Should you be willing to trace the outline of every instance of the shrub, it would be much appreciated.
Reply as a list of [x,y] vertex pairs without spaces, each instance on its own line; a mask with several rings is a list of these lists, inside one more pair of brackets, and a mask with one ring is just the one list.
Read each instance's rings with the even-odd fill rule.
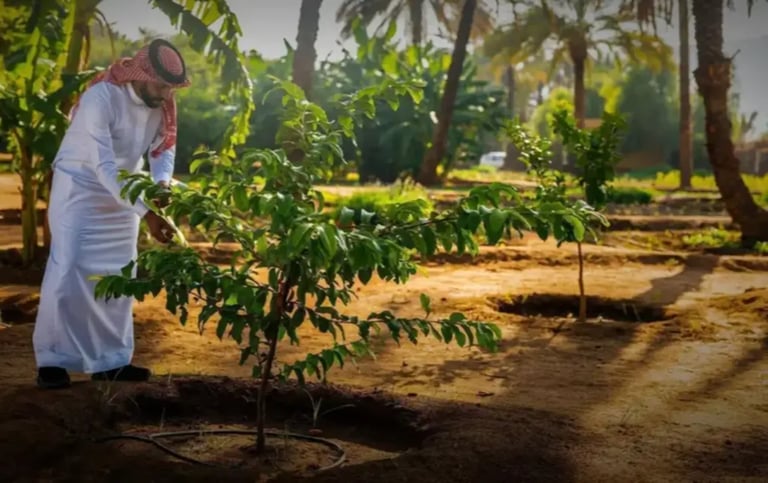
[[651,203],[653,200],[653,195],[649,191],[634,187],[609,187],[607,193],[607,202],[610,203],[624,205],[643,204],[643,205]]

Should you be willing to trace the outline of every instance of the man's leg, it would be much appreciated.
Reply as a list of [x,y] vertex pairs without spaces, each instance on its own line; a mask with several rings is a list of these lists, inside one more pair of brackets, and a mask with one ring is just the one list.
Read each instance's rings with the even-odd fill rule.
[[[129,381],[136,382],[148,380],[151,375],[151,370],[131,364],[134,342],[133,297],[121,297],[107,301],[100,300],[95,302],[100,308],[102,313],[108,313],[107,317],[102,320],[102,326],[110,328],[108,337],[101,337],[106,341],[112,339],[111,346],[122,352],[119,348],[130,348],[130,354],[119,364],[101,364],[92,373],[91,378],[95,381]],[[103,264],[111,264],[111,273],[117,273],[132,260],[136,259],[138,252],[139,221],[135,214],[127,213],[118,233],[124,233],[119,239],[115,238],[112,242],[113,249],[107,256],[110,260],[104,260]],[[137,269],[134,265],[131,276],[136,277]],[[105,343],[104,352],[110,350]],[[91,294],[95,289],[94,284]]]

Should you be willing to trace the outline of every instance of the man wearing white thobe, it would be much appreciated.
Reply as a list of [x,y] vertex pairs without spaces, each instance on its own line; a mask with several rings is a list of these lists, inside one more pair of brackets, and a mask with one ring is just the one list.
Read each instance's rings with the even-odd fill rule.
[[97,77],[83,94],[73,112],[71,121],[53,164],[54,171],[48,213],[51,236],[51,248],[41,289],[40,302],[33,338],[38,373],[37,382],[41,388],[62,388],[70,386],[69,371],[89,373],[94,380],[144,381],[150,377],[150,370],[130,364],[134,350],[132,298],[124,297],[108,300],[95,299],[93,275],[115,274],[137,256],[137,242],[140,219],[144,219],[153,237],[163,243],[171,242],[174,228],[140,199],[134,204],[120,195],[119,170],[137,173],[143,168],[143,154],[149,150],[150,171],[155,182],[168,186],[174,170],[176,130],[175,88],[189,86],[183,60],[177,50],[165,40],[155,40],[131,58],[121,59]]

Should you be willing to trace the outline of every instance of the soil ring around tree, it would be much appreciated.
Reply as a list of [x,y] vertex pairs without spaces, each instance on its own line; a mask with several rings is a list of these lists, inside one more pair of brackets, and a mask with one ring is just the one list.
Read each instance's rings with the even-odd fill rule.
[[[500,312],[532,317],[536,316],[566,318],[576,317],[579,311],[579,295],[548,293],[534,293],[490,298],[489,302]],[[664,321],[672,319],[675,315],[662,306],[646,303],[630,299],[617,299],[587,295],[587,318],[593,319],[598,318],[619,322],[647,323]]]
[[[194,471],[227,472],[226,481],[238,481],[242,477],[261,479],[280,476],[307,477],[333,469],[394,458],[419,446],[429,432],[420,413],[385,395],[323,385],[275,384],[268,395],[266,448],[262,454],[256,454],[256,400],[259,380],[219,377],[157,378],[147,383],[75,383],[70,390],[41,392],[24,388],[30,397],[50,396],[55,403],[37,412],[34,423],[40,425],[35,431],[23,431],[25,421],[11,418],[14,413],[29,410],[26,398],[6,393],[11,404],[0,419],[0,430],[24,433],[17,448],[5,448],[16,463],[9,476],[13,480],[13,472],[29,476],[34,466],[40,466],[40,458],[51,464],[47,455],[67,455],[68,465],[84,465],[86,460],[95,465],[92,471],[113,470],[138,462],[166,475],[179,475]],[[35,450],[22,454],[22,446],[33,445]],[[78,418],[89,415],[87,424]],[[313,407],[319,408],[315,417]]]

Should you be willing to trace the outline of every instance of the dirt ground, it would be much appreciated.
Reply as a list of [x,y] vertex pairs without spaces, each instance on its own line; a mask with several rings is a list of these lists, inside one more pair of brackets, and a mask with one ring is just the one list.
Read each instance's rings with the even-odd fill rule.
[[[136,305],[136,363],[150,366],[156,376],[148,383],[103,385],[76,374],[72,389],[47,393],[34,387],[35,366],[31,343],[39,273],[23,273],[0,265],[0,308],[13,319],[0,333],[0,454],[14,465],[0,465],[0,481],[261,481],[274,476],[275,481],[510,481],[768,481],[768,257],[646,250],[621,242],[587,246],[586,289],[591,296],[622,300],[614,305],[642,309],[656,317],[637,319],[638,311],[628,310],[625,322],[594,316],[581,325],[568,316],[573,304],[561,297],[578,293],[575,248],[526,239],[508,246],[484,249],[478,258],[441,256],[424,265],[424,270],[403,287],[374,280],[361,290],[346,312],[361,315],[386,308],[402,315],[420,315],[418,293],[429,293],[437,316],[460,310],[472,318],[498,323],[505,337],[500,352],[493,354],[422,339],[416,347],[406,341],[399,347],[383,335],[376,345],[377,360],[361,360],[330,373],[329,386],[311,386],[314,399],[323,398],[320,412],[340,408],[315,420],[320,434],[341,444],[348,453],[343,466],[319,473],[316,468],[335,460],[331,449],[272,437],[270,454],[255,466],[244,437],[206,437],[173,444],[179,452],[212,462],[247,460],[249,465],[226,469],[192,465],[172,458],[146,442],[123,440],[97,442],[92,439],[120,431],[147,432],[209,428],[251,428],[256,388],[248,367],[238,367],[239,352],[233,341],[216,339],[213,325],[201,336],[194,325],[182,327],[175,316],[165,311],[162,297]],[[307,434],[313,425],[309,396],[292,386],[280,386],[270,398],[271,429]],[[300,346],[282,345],[278,355],[285,361],[328,346],[329,338],[303,329]],[[511,308],[516,296],[553,296],[521,315]],[[7,246],[18,244],[18,226],[5,225]]]

